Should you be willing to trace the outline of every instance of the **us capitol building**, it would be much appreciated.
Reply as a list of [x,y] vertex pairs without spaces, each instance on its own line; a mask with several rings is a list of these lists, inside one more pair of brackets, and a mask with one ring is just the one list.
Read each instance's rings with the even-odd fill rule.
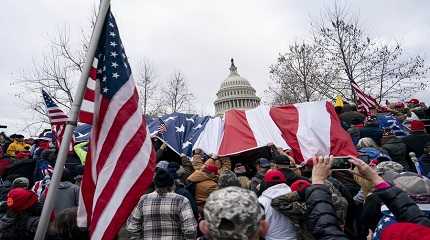
[[249,109],[257,107],[260,103],[260,98],[256,96],[256,91],[250,84],[247,79],[244,78],[239,75],[233,59],[231,59],[230,73],[228,77],[222,83],[220,88],[217,93],[217,98],[214,103],[215,107],[215,116],[221,116],[228,110],[233,109],[237,109],[242,110]]

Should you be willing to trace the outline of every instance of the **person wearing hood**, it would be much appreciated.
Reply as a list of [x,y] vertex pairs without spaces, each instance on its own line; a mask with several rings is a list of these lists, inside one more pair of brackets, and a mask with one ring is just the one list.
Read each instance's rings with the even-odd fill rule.
[[297,239],[296,231],[294,226],[288,217],[282,214],[273,208],[272,209],[271,203],[274,198],[284,195],[292,191],[290,188],[285,182],[285,178],[284,174],[280,171],[276,169],[271,169],[265,174],[264,179],[264,184],[266,188],[258,199],[258,202],[263,206],[265,213],[266,219],[269,225],[265,239],[268,240],[293,240]]
[[[76,185],[72,183],[72,178],[69,170],[64,168],[60,183],[59,184],[57,190],[57,197],[55,198],[54,207],[54,212],[56,215],[66,208],[70,208],[77,207],[79,202],[79,187]],[[42,194],[41,198],[41,202],[44,202],[46,196]]]
[[198,206],[202,208],[204,205],[209,195],[218,188],[217,182],[218,168],[216,165],[210,164],[205,164],[201,170],[197,170],[192,173],[187,179],[191,183],[195,184],[195,199]]
[[360,129],[360,137],[363,138],[368,137],[374,140],[374,141],[379,147],[381,144],[381,140],[383,135],[383,131],[380,127],[379,129],[379,124],[375,116],[371,117],[365,122],[365,124],[364,128]]

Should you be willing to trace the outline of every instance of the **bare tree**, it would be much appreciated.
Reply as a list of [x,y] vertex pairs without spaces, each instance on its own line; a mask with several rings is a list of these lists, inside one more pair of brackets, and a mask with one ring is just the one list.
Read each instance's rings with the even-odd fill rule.
[[163,98],[169,112],[173,112],[186,111],[192,109],[192,103],[194,96],[189,90],[186,83],[185,79],[182,73],[179,71],[175,73],[171,79],[167,84],[167,85],[162,91]]
[[337,72],[321,67],[325,64],[321,60],[321,51],[317,46],[304,43],[297,43],[297,42],[290,46],[288,52],[279,56],[276,63],[270,66],[270,77],[273,83],[269,88],[267,92],[273,96],[273,103],[277,104],[281,104],[301,102],[316,100],[320,100],[324,98],[332,98],[335,96],[331,88],[332,82]]
[[349,98],[353,95],[350,90],[350,81],[354,81],[361,85],[365,83],[366,78],[366,74],[370,71],[373,66],[369,64],[373,59],[375,51],[375,43],[371,41],[369,37],[365,36],[358,23],[357,19],[348,12],[347,8],[335,4],[333,8],[327,10],[320,24],[314,25],[314,38],[315,42],[323,52],[324,56],[324,61],[330,62],[332,67],[335,67],[340,73],[338,81],[334,82],[332,86],[335,89],[345,97]]
[[140,91],[140,95],[141,103],[143,107],[144,115],[150,114],[151,103],[154,102],[156,96],[154,94],[157,89],[157,84],[155,81],[156,76],[154,68],[148,60],[142,60],[138,65],[137,70],[135,76],[136,83]]
[[409,59],[403,56],[403,51],[399,44],[394,47],[378,43],[366,35],[360,26],[356,17],[346,8],[335,3],[334,7],[327,10],[323,16],[320,24],[313,24],[313,35],[315,43],[323,51],[324,57],[323,61],[329,63],[326,66],[337,68],[340,74],[338,80],[332,83],[332,88],[348,99],[352,99],[353,97],[350,87],[350,81],[355,81],[362,89],[376,97],[381,101],[384,98],[391,97],[397,98],[411,95],[413,92],[426,86],[427,80],[423,77],[429,68],[425,67],[423,59],[419,56],[413,57]]
[[94,6],[89,22],[90,29],[81,29],[82,34],[80,44],[76,47],[72,44],[70,31],[67,27],[57,32],[56,37],[50,37],[48,51],[45,52],[40,60],[33,60],[32,70],[24,70],[16,76],[17,81],[12,84],[19,85],[22,90],[17,96],[27,108],[35,113],[34,122],[28,124],[26,128],[34,127],[36,125],[43,126],[43,123],[49,123],[45,107],[41,93],[42,89],[46,91],[62,109],[69,110],[73,101],[73,94],[77,85],[78,78],[82,71],[85,60],[85,55],[88,47],[90,36],[89,34],[94,26],[97,13],[97,10]]
[[385,99],[408,98],[414,93],[421,90],[424,90],[427,86],[429,80],[426,77],[429,67],[424,64],[424,60],[422,57],[418,56],[407,58],[402,56],[403,50],[400,44],[393,45],[395,46],[384,45],[378,48],[377,54],[373,64],[372,70],[369,77],[369,88],[372,95],[376,97],[380,103]]

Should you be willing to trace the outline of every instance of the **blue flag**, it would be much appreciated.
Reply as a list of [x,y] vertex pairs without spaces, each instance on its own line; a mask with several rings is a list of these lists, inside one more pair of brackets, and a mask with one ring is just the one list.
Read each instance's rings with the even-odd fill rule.
[[387,128],[392,130],[395,135],[400,137],[409,135],[409,132],[407,128],[403,125],[399,119],[392,115],[377,115],[377,120],[379,124],[380,128],[385,129]]
[[[209,116],[201,116],[189,114],[179,113],[173,113],[164,116],[160,118],[156,118],[149,122],[149,129],[152,136],[156,136],[164,142],[173,150],[178,154],[184,154],[191,158],[192,155],[192,148],[194,144],[197,140],[200,134],[203,130],[211,117]],[[159,130],[165,127],[160,128],[160,124],[165,125],[166,131],[160,132],[159,134]]]

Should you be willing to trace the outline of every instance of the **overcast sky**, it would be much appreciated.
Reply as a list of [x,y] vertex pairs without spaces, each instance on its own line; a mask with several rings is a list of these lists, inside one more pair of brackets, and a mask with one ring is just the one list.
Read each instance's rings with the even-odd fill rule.
[[[259,96],[263,98],[268,82],[268,66],[275,61],[279,52],[285,52],[289,44],[310,36],[310,22],[318,19],[324,8],[331,5],[334,1],[240,0],[112,0],[112,11],[116,18],[124,46],[132,64],[143,58],[149,59],[155,67],[159,82],[166,81],[177,69],[184,73],[191,90],[196,95],[196,111],[213,114],[213,103],[217,91],[221,83],[228,75],[229,59],[234,58],[240,74],[249,80],[256,89]],[[0,96],[0,124],[8,124],[8,134],[19,130],[34,119],[33,114],[14,96],[18,91],[17,87],[10,85],[17,79],[13,76],[23,70],[31,70],[33,60],[37,61],[47,49],[50,36],[55,36],[57,31],[66,27],[70,29],[72,41],[78,44],[81,37],[81,28],[86,29],[94,5],[99,0],[36,0],[30,1],[2,0],[2,12],[0,16],[0,40],[0,77],[1,81]],[[372,0],[361,0],[348,3],[351,11],[358,15],[361,24],[371,37],[387,41],[399,41],[410,54],[420,54],[430,63],[430,1]]]

